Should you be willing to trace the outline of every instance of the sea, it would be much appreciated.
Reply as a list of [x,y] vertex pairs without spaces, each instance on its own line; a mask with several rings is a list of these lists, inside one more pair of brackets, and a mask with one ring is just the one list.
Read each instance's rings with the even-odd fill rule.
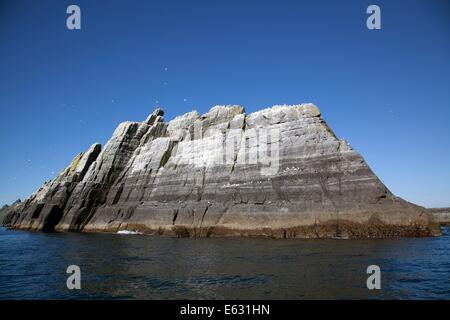
[[[0,228],[0,299],[271,299],[450,299],[450,227],[443,227],[441,237],[362,240],[272,239],[268,238],[174,238],[125,233],[118,234],[80,233],[52,233],[19,231]],[[69,266],[79,266],[79,289],[68,289],[67,282],[73,273],[67,273]],[[379,288],[373,288],[374,274],[370,266],[376,266]]]

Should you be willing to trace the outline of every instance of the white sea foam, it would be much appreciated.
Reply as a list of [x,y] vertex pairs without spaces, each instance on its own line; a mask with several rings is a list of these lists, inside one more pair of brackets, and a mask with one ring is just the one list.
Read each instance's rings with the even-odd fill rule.
[[128,230],[121,230],[116,233],[120,234],[131,235],[142,234],[141,232]]

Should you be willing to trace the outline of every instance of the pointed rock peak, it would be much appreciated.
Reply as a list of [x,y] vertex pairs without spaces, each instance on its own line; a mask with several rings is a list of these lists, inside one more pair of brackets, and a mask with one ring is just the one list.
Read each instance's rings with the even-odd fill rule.
[[101,144],[97,143],[94,143],[82,156],[78,164],[77,165],[75,172],[81,175],[84,175],[87,171],[89,167],[96,159],[100,153],[101,151]]
[[98,155],[101,151],[101,144],[95,143],[85,152],[81,152],[74,158],[69,166],[66,171],[67,175],[72,175],[76,173],[82,175],[84,175],[87,170],[93,161],[95,161]]
[[315,104],[311,103],[307,103],[297,106],[303,114],[304,115],[308,117],[319,117],[321,114],[320,110]]
[[170,136],[176,137],[180,137],[181,133],[181,131],[188,129],[193,125],[194,125],[195,121],[200,118],[200,114],[195,110],[176,117],[168,123],[167,131],[167,135]]
[[153,114],[156,116],[164,116],[164,110],[161,108],[157,108],[153,111],[152,115]]
[[80,152],[72,161],[68,168],[68,174],[71,175],[75,173],[77,168],[80,161],[83,156],[83,152]]
[[[146,118],[147,119],[143,122],[149,125],[152,125],[156,122],[162,122],[162,118],[164,115],[164,110],[161,108],[157,108]],[[157,121],[158,120],[160,121]]]
[[93,144],[89,147],[89,149],[84,153],[88,154],[98,152],[100,152],[102,147],[100,143],[97,142]]
[[202,120],[206,121],[211,124],[215,124],[223,122],[228,122],[232,120],[235,116],[239,115],[244,114],[245,111],[243,107],[238,105],[217,105],[212,108],[206,113],[201,116]]
[[200,117],[200,115],[197,110],[193,110],[193,111],[180,115],[174,118],[174,119],[170,121],[170,123],[180,121],[182,121],[186,119],[196,119]]
[[315,105],[311,103],[303,103],[305,104],[289,105],[285,104],[281,105],[275,105],[271,107],[260,110],[249,114],[250,117],[255,117],[262,116],[269,117],[282,114],[287,114],[294,115],[302,117],[319,117],[321,114],[319,108]]
[[309,112],[312,114],[320,115],[320,111],[318,107],[315,104],[311,103],[303,103],[305,104],[289,105],[285,104],[281,105],[275,105],[271,107],[254,112],[253,114],[264,113],[271,111],[272,112],[281,112],[293,110],[297,111],[302,113]]
[[243,107],[238,105],[216,105],[203,115],[202,116],[202,117],[207,116],[211,114],[223,114],[227,113],[240,114],[244,113],[245,111]]

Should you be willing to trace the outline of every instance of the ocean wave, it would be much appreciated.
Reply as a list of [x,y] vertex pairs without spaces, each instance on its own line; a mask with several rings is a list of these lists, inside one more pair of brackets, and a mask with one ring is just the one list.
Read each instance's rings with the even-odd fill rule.
[[116,233],[120,234],[131,235],[142,234],[141,232],[128,230],[121,230]]

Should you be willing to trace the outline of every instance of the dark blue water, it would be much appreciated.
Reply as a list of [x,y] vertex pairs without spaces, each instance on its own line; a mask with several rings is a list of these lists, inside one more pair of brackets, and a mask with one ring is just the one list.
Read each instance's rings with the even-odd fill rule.
[[[332,299],[360,299],[364,298],[381,299],[450,299],[450,229],[445,227],[443,236],[435,238],[346,241],[342,240],[237,239],[182,239],[134,235],[54,233],[34,233],[2,229],[0,231],[0,299],[71,299],[75,298],[110,299]],[[81,290],[68,290],[66,286],[66,267],[73,264],[81,266]],[[366,286],[366,267],[374,264],[381,267],[381,290],[368,290]]]

